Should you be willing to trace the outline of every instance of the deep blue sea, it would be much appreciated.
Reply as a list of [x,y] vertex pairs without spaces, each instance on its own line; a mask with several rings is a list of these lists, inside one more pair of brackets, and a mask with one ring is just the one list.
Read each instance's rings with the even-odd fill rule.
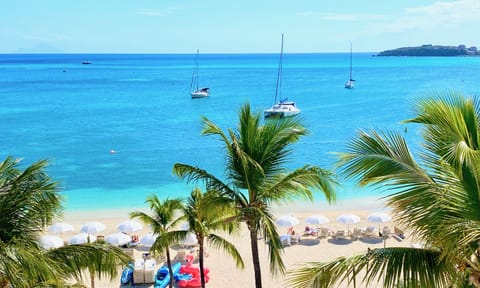
[[[24,166],[40,159],[50,159],[48,173],[59,182],[66,199],[66,207],[71,210],[138,207],[143,205],[147,195],[156,193],[162,198],[188,195],[191,189],[172,175],[173,163],[180,162],[199,166],[223,178],[224,152],[216,138],[201,136],[201,117],[205,116],[225,129],[236,127],[240,106],[247,102],[259,113],[273,104],[277,76],[278,54],[218,54],[200,55],[200,85],[210,87],[211,97],[204,99],[191,99],[189,91],[195,55],[110,55],[106,54],[14,55],[0,55],[0,156],[2,160],[8,155],[23,158]],[[294,168],[308,163],[331,169],[335,159],[332,152],[344,151],[346,142],[361,129],[393,130],[404,134],[416,152],[420,138],[420,129],[409,123],[407,133],[400,121],[412,117],[415,99],[429,94],[451,90],[472,94],[480,90],[477,74],[480,68],[480,57],[461,57],[453,58],[373,57],[373,53],[358,53],[353,55],[353,78],[357,80],[355,89],[349,90],[342,87],[349,75],[349,54],[334,53],[330,54],[288,54],[284,55],[282,95],[294,101],[302,111],[301,116],[310,133],[297,144],[289,167]],[[349,182],[338,191],[340,199],[375,195],[375,190],[358,190]],[[91,61],[91,65],[82,65],[82,61]]]

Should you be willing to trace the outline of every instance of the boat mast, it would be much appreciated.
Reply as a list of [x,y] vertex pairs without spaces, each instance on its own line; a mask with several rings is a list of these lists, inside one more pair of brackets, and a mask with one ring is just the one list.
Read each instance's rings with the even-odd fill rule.
[[352,42],[351,44],[350,59],[350,81],[353,81],[352,76]]
[[282,79],[283,61],[283,46],[284,36],[282,32],[281,48],[278,71],[277,78],[274,104],[278,103],[277,102],[277,98],[279,98],[281,101],[281,91]]
[[199,90],[198,89],[198,63],[199,51],[197,48],[197,52],[195,60],[194,66],[191,83],[191,92]]

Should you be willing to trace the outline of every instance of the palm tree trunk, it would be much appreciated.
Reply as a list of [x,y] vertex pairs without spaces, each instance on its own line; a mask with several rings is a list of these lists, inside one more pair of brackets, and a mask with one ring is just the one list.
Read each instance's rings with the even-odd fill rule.
[[89,287],[94,288],[95,288],[95,271],[90,271],[90,276],[91,286]]
[[174,276],[173,274],[171,262],[170,255],[169,246],[168,248],[167,246],[166,251],[167,264],[170,276],[170,280],[169,287],[174,287]]
[[203,288],[205,288],[206,282],[205,284],[204,266],[203,259],[204,261],[204,248],[203,241],[200,237],[196,237],[199,239],[199,266],[200,270],[201,286]]
[[255,277],[255,287],[258,288],[262,288],[262,284],[261,269],[260,265],[258,247],[257,230],[253,227],[249,227],[250,235],[251,249],[253,262]]

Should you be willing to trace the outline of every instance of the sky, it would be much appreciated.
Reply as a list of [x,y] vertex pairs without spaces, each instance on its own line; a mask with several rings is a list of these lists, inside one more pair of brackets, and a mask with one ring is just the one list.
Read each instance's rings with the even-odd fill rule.
[[480,0],[287,0],[91,0],[2,0],[0,11],[0,53],[194,53],[198,49],[203,53],[278,53],[282,32],[285,36],[285,53],[348,52],[352,43],[354,52],[378,52],[389,49],[427,44],[480,46]]

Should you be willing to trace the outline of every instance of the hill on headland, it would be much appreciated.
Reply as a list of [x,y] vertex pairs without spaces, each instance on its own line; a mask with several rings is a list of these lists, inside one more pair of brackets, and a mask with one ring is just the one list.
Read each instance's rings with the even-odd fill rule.
[[468,48],[464,45],[454,46],[449,46],[433,45],[429,44],[416,47],[404,47],[391,50],[386,50],[381,52],[376,55],[379,56],[480,56],[480,52],[476,49],[478,48],[474,46]]

